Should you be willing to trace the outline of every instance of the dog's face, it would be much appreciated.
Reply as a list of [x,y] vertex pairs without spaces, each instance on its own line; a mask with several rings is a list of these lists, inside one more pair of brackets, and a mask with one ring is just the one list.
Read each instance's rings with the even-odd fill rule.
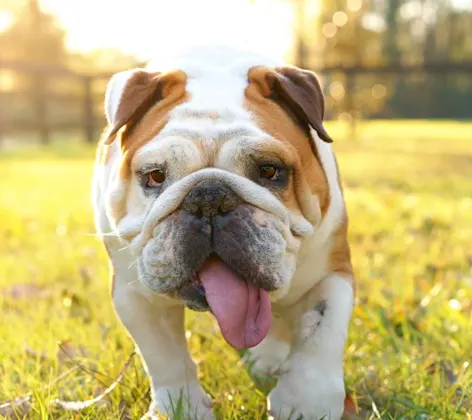
[[[267,291],[287,291],[297,264],[297,255],[302,241],[318,226],[329,203],[328,184],[317,153],[315,138],[331,141],[322,124],[323,98],[317,79],[312,73],[291,67],[276,68],[251,67],[242,74],[240,70],[223,74],[211,71],[189,74],[181,70],[159,73],[137,70],[119,74],[110,82],[107,94],[107,114],[111,128],[101,147],[99,159],[114,168],[114,180],[108,196],[108,212],[120,236],[135,253],[140,281],[152,291],[182,298],[191,309],[204,310],[209,304],[219,321],[225,317],[223,306],[245,306],[238,299],[253,299],[251,294],[258,293],[256,309],[259,314],[267,304]],[[242,283],[247,292],[237,292]],[[203,283],[204,292],[194,286]],[[245,347],[235,339],[234,346]],[[265,329],[267,325],[258,325],[256,329]]]

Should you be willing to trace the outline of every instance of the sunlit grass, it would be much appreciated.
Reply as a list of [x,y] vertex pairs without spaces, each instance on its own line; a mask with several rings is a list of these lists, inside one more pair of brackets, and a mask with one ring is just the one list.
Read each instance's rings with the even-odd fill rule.
[[[375,406],[382,418],[405,418],[464,419],[472,410],[472,270],[472,123],[376,122],[360,126],[357,140],[346,139],[348,131],[345,126],[327,125],[337,140],[334,146],[338,153],[350,215],[350,236],[358,284],[358,304],[353,317],[346,352],[346,381],[348,391],[361,410],[361,419],[373,414]],[[148,384],[137,357],[122,382],[104,403],[84,410],[80,416],[51,407],[48,402],[55,398],[82,400],[92,398],[112,383],[133,350],[132,343],[116,319],[109,298],[108,271],[104,249],[94,236],[89,191],[94,149],[75,145],[76,149],[56,146],[39,152],[12,152],[0,157],[0,402],[33,392],[33,404],[28,419],[46,418],[49,412],[56,418],[117,419],[123,411],[131,418],[137,418],[144,413],[148,404]],[[265,419],[264,395],[254,387],[234,352],[220,338],[211,317],[191,314],[188,323],[190,349],[199,363],[203,385],[214,399],[218,419]],[[62,372],[80,363],[84,366],[48,390],[47,385]],[[57,341],[62,341],[65,349],[78,355],[71,361],[58,350]]]

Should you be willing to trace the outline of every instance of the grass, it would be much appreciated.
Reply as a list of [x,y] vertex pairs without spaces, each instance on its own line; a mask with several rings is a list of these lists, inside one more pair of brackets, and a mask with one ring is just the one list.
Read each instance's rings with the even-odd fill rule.
[[[357,407],[359,418],[406,419],[471,419],[472,405],[472,255],[472,122],[367,122],[359,126],[359,140],[347,140],[345,127],[333,124],[328,127],[339,140],[335,145],[342,173],[351,221],[350,238],[358,283],[357,306],[351,322],[349,340],[346,347],[346,383],[351,405]],[[73,143],[73,147],[55,146],[45,150],[9,151],[0,157],[0,402],[32,392],[32,404],[26,404],[26,419],[108,419],[137,418],[144,413],[149,402],[147,381],[138,358],[134,358],[122,381],[108,397],[77,414],[49,405],[52,399],[83,400],[95,397],[114,381],[134,348],[115,316],[109,298],[108,269],[104,250],[93,234],[92,214],[89,197],[89,184],[92,171],[93,150]],[[189,346],[200,368],[202,383],[214,399],[218,419],[265,419],[265,395],[254,387],[235,353],[220,338],[210,316],[190,314],[187,321]],[[54,383],[54,379],[70,368],[74,369],[67,378]]]

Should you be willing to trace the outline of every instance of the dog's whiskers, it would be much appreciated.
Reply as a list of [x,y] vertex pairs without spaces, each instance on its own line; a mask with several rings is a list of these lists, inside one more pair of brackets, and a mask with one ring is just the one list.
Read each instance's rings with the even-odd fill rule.
[[118,249],[118,251],[124,251],[130,248],[130,244],[127,244],[123,247]]
[[113,232],[95,233],[89,233],[85,234],[88,236],[97,237],[119,237],[118,233],[111,231]]
[[140,256],[137,258],[133,261],[132,261],[128,267],[128,269],[131,269],[142,257]]
[[128,286],[131,286],[139,282],[140,279],[138,279],[140,278],[136,279],[128,283]]

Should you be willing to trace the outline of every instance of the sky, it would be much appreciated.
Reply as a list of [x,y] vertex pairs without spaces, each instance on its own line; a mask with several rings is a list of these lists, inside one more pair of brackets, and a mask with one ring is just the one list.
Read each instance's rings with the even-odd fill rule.
[[[67,44],[70,49],[84,52],[105,47],[117,48],[125,53],[131,54],[144,61],[151,59],[158,61],[159,57],[164,57],[174,50],[189,42],[198,43],[227,43],[235,46],[248,48],[283,59],[290,50],[292,39],[293,12],[288,0],[46,0],[39,0],[43,9],[56,15],[60,24],[67,32]],[[11,16],[0,9],[0,30],[5,29],[11,22]],[[455,7],[472,9],[472,0],[450,0]],[[311,0],[317,5],[320,0]]]
[[281,0],[258,0],[254,2],[246,0],[64,0],[40,0],[43,9],[54,13],[68,33],[67,44],[73,50],[88,51],[103,47],[116,47],[126,53],[132,54],[143,60],[154,58],[165,55],[188,42],[199,43],[215,43],[215,41],[226,43],[239,47],[245,47],[281,58],[288,52],[292,41],[292,12],[288,3]]

